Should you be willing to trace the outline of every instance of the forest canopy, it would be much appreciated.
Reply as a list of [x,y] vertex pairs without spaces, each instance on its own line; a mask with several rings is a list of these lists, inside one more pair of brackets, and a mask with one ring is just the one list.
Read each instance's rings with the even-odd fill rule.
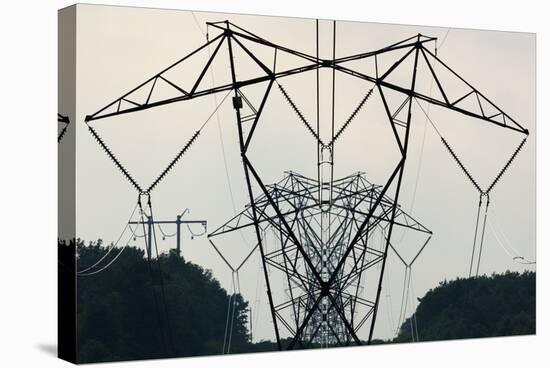
[[[115,248],[110,252],[115,255],[122,251],[116,262],[102,272],[88,276],[79,276],[77,282],[77,355],[80,363],[102,361],[144,359],[185,356],[221,354],[226,333],[226,318],[229,306],[229,295],[212,276],[211,272],[184,260],[173,252],[163,255],[149,263],[143,250],[133,247],[127,247],[123,249]],[[247,304],[239,294],[234,297],[235,308],[233,326],[227,326],[231,330],[231,352],[243,351],[248,339],[248,324]],[[77,241],[77,262],[79,270],[84,270],[102,258],[111,248],[102,246],[101,240],[87,245],[82,241]],[[104,260],[114,257],[109,254]]]
[[[76,249],[77,267],[80,274],[77,280],[77,355],[79,363],[221,354],[231,334],[230,353],[277,350],[274,341],[251,342],[248,328],[248,304],[239,293],[231,297],[209,271],[171,252],[149,262],[143,250],[133,247],[119,248],[103,245],[101,240],[89,243],[79,240],[68,244],[58,242],[61,272]],[[527,271],[521,274],[511,272],[473,278],[444,281],[420,298],[417,309],[401,326],[397,337],[389,340],[374,340],[374,344],[531,334],[535,333],[535,315],[536,273]],[[118,255],[116,261],[103,271],[94,273]],[[101,266],[91,267],[102,258]],[[228,325],[228,311],[233,317]],[[234,304],[234,312],[229,308]]]
[[415,340],[424,341],[503,336],[532,334],[536,333],[536,272],[525,271],[524,273],[508,272],[501,274],[486,275],[475,278],[461,278],[451,281],[443,281],[435,288],[427,292],[425,296],[419,299],[419,304],[415,313],[402,324],[398,336],[391,342],[402,342]]

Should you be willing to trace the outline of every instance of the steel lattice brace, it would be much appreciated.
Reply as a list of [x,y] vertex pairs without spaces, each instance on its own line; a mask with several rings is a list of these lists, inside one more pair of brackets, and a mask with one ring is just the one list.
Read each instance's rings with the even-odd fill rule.
[[[394,226],[402,226],[428,234],[428,230],[408,216],[397,206],[409,148],[409,140],[414,103],[430,104],[493,126],[526,136],[528,131],[446,64],[428,46],[437,39],[419,34],[379,49],[342,57],[327,60],[273,43],[228,21],[207,24],[219,33],[205,44],[151,77],[133,89],[86,117],[89,127],[96,120],[127,114],[224,92],[232,94],[247,193],[250,203],[246,210],[210,235],[215,236],[249,226],[254,229],[263,262],[264,277],[278,346],[282,349],[279,324],[288,329],[293,338],[287,348],[309,344],[362,344],[356,332],[370,319],[368,343],[372,339],[386,261]],[[291,172],[277,185],[265,185],[256,168],[249,147],[275,82],[300,120],[318,143],[319,157],[317,164],[323,163],[326,168],[315,181]],[[361,173],[337,180],[333,179],[333,149],[337,139],[374,91],[382,105],[400,157],[397,163],[388,163],[390,175],[382,185],[369,184]],[[323,142],[317,129],[312,126],[279,81],[294,75],[318,71],[325,68],[365,81],[367,85],[358,106],[336,132],[333,125],[331,141]],[[185,66],[186,60],[210,47],[214,48],[204,67],[188,85],[175,80],[179,68]],[[207,87],[201,83],[212,64],[222,59],[231,72],[231,81]],[[269,268],[279,269],[286,274],[289,297],[285,300],[275,301],[268,273]],[[362,298],[360,275],[379,263],[378,282],[372,281],[376,296],[371,300]],[[256,64],[260,71],[256,76],[243,78],[238,76],[234,51]],[[278,251],[268,252],[263,243],[262,231],[269,228],[278,232],[280,246]],[[417,79],[428,78],[434,81],[435,97],[417,91]],[[277,55],[291,56],[301,61],[301,66],[277,69]],[[263,85],[260,103],[251,104],[246,95],[248,86]],[[406,83],[391,80],[406,60],[412,62]],[[142,190],[115,155],[104,145],[104,149],[138,191]],[[384,228],[386,240],[380,250],[369,243],[369,237]],[[254,54],[254,48],[260,48],[273,54],[272,66]],[[353,67],[353,61],[373,61],[375,68],[369,72]],[[183,150],[146,192],[152,190],[183,154]],[[393,60],[388,67],[379,66],[378,59],[384,56]],[[461,86],[460,94],[453,94],[448,85],[451,81]],[[227,57],[219,56],[222,45],[228,49]],[[171,91],[168,95],[156,94],[160,88]],[[428,72],[418,74],[419,66]]]
[[[275,301],[274,309],[277,319],[298,344],[305,346],[324,346],[347,345],[372,316],[375,301],[362,297],[364,282],[364,272],[376,265],[385,257],[379,243],[373,246],[370,241],[376,232],[385,232],[391,220],[392,210],[396,208],[395,225],[430,235],[429,230],[403,211],[387,196],[381,193],[382,186],[368,182],[363,172],[335,180],[333,184],[333,205],[326,208],[320,205],[318,191],[320,187],[317,181],[290,171],[280,182],[267,186],[268,195],[275,200],[277,208],[298,238],[299,244],[294,241],[271,205],[265,194],[255,198],[253,204],[209,235],[215,237],[254,226],[252,209],[258,214],[258,225],[264,234],[270,230],[278,239],[278,247],[264,254],[264,260],[269,268],[283,272],[286,277],[286,299]],[[372,210],[377,198],[381,201],[368,221],[368,225],[360,232],[360,239],[346,256],[345,251],[353,237]],[[326,239],[321,238],[325,229],[321,226],[323,216],[329,222],[331,230]],[[337,270],[335,278],[330,277],[340,262],[345,265]],[[301,245],[305,249],[303,253],[298,250]]]

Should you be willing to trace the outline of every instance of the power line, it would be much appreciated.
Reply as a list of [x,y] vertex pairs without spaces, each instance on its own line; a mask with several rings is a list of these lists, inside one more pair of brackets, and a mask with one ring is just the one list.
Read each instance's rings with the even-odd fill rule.
[[128,239],[128,241],[125,246],[123,246],[113,259],[107,264],[103,267],[95,271],[90,272],[86,273],[77,273],[77,276],[80,277],[92,276],[100,273],[104,271],[110,267],[119,257],[126,248],[128,244],[133,236]]
[[[411,307],[413,308],[413,312],[411,316],[412,319],[414,319],[414,328],[417,342],[420,341],[418,329],[418,321],[417,317],[418,305],[414,306],[416,304],[415,299],[414,282],[413,283],[411,279]],[[411,277],[412,279],[412,275],[411,273]]]
[[[157,261],[158,270],[159,278],[161,289],[161,294],[164,311],[168,327],[168,334],[171,350],[173,352],[175,352],[175,347],[173,333],[170,322],[168,322],[170,319],[168,311],[164,281],[164,278],[161,265],[161,260],[159,256],[158,246],[157,241],[156,233],[154,223],[152,228],[153,234],[153,238],[154,242]],[[148,197],[148,205],[150,213],[151,219],[154,219],[153,210],[151,204],[150,194]]]
[[[162,346],[164,350],[165,355],[168,355],[168,351],[166,345],[166,337],[164,331],[164,324],[161,313],[154,285],[155,285],[155,280],[152,267],[150,238],[144,237],[145,246],[147,254],[147,263],[150,276],[151,280],[151,290],[154,302],[158,323],[160,336],[162,341]],[[144,217],[147,216],[143,208],[140,195],[138,198],[138,203],[140,211],[141,221],[143,229],[143,233],[146,234]]]
[[199,23],[195,13],[194,11],[190,11],[198,28],[202,35],[206,37],[207,33],[205,33]]
[[415,96],[415,101],[420,108],[423,113],[428,121],[434,129],[437,134],[440,138],[444,138],[443,137],[440,132],[437,128],[434,123],[429,116],[429,115],[424,109],[420,103],[419,103],[417,98]]
[[[497,243],[500,247],[514,262],[525,265],[532,265],[536,264],[536,262],[528,259],[521,255],[510,243],[502,231],[499,229],[501,233],[502,238],[506,242],[507,246],[504,243],[501,239],[497,234],[493,226],[491,221],[488,221],[489,227]],[[508,246],[510,249],[509,251]]]
[[[413,99],[418,105],[451,154],[471,181],[477,184],[444,139],[418,99],[509,129],[527,134],[527,131],[494,105],[502,116],[503,124],[477,111],[468,111],[457,108],[452,103],[427,97],[415,91],[418,58],[421,54],[431,68],[427,54],[434,56],[425,44],[436,39],[418,35],[375,51],[336,59],[336,31],[333,32],[333,60],[325,60],[272,43],[229,22],[208,24],[220,32],[216,39],[220,39],[214,55],[210,54],[207,28],[207,43],[176,63],[180,62],[207,46],[210,58],[190,93],[178,88],[182,94],[174,98],[136,105],[130,108],[119,109],[121,104],[129,94],[144,86],[143,84],[87,118],[86,122],[213,94],[226,91],[235,93],[233,106],[236,111],[241,155],[250,201],[249,207],[220,227],[218,234],[239,231],[246,226],[254,226],[260,243],[260,230],[270,227],[276,231],[281,243],[279,260],[272,253],[264,254],[261,244],[260,248],[272,320],[279,349],[282,348],[277,321],[289,329],[292,338],[287,347],[304,346],[306,340],[321,345],[348,343],[362,344],[356,333],[368,318],[372,315],[368,342],[372,340],[388,250],[394,249],[390,242],[393,226],[400,218],[405,220],[398,225],[431,234],[427,229],[402,211],[398,202],[408,148]],[[330,186],[331,200],[326,202],[321,194],[315,206],[315,197],[328,187],[318,171],[318,180],[289,172],[282,182],[267,186],[247,155],[247,148],[253,134],[253,128],[245,139],[242,127],[243,119],[240,112],[243,100],[248,103],[239,88],[269,81],[261,106],[267,100],[272,83],[276,82],[284,96],[302,122],[317,140],[318,150],[330,148],[319,139],[319,127],[315,131],[276,79],[316,70],[318,75],[320,68],[332,68],[333,76],[336,70],[372,83],[376,81],[402,157],[383,185],[372,185],[360,174],[334,180],[331,172]],[[307,62],[304,67],[270,71],[264,66],[265,76],[248,79],[237,79],[231,44],[232,39],[262,68],[263,63],[239,41],[239,36],[268,48],[298,57]],[[405,56],[395,62],[382,78],[366,75],[342,64],[348,61],[359,60],[374,56],[377,65],[376,55],[400,48],[409,48]],[[215,87],[211,63],[216,53],[226,40],[230,57],[232,83]],[[411,88],[398,87],[383,79],[407,57],[414,54],[415,58]],[[374,301],[359,298],[362,292],[359,280],[366,269],[380,263],[378,285]],[[271,268],[280,268],[288,279],[290,300],[274,301],[269,282]],[[402,303],[399,319],[405,319],[411,291],[411,265],[426,245],[427,241],[409,264],[396,252],[406,266]],[[235,270],[211,242],[222,258],[232,270],[232,295],[229,300],[228,315],[232,324],[235,313],[236,292],[240,287],[238,270],[252,253]],[[382,251],[369,247],[369,232],[373,224],[382,228],[389,227],[387,239]],[[380,86],[408,96],[404,104],[395,112],[389,106]],[[119,167],[141,195],[147,195],[150,207],[150,192],[142,190],[106,147],[96,133],[92,132],[109,156]],[[218,109],[212,114],[217,118],[227,180],[234,212],[236,208],[230,183]],[[195,90],[210,67],[213,88]],[[230,351],[233,324],[229,325],[227,320],[223,351]],[[355,318],[356,303],[367,305],[369,310],[359,323]],[[284,305],[293,307],[296,323],[278,313]],[[407,102],[409,111],[407,122],[400,122],[394,117]],[[308,297],[308,305],[304,308],[302,298],[294,298],[292,290],[295,286]],[[255,198],[250,176],[254,179],[262,193]],[[150,189],[156,185],[174,165],[173,161]],[[345,292],[353,296],[345,307],[339,301],[346,298]],[[418,339],[417,321],[411,320],[417,327],[411,328],[414,338]],[[299,271],[294,265],[301,261],[308,266]],[[260,118],[261,108],[255,111],[254,125]],[[367,249],[372,260],[364,266]],[[150,95],[160,74],[153,77]],[[116,113],[106,110],[118,103]],[[203,35],[197,17],[193,12],[193,18]],[[333,189],[339,199],[332,203]],[[495,183],[506,170],[507,165],[495,179]],[[404,138],[396,131],[405,128]],[[461,79],[455,72],[435,57],[444,66]],[[335,327],[324,321],[338,321]],[[332,120],[332,137],[334,138],[334,116]],[[332,156],[325,163],[330,163],[332,170],[333,160]],[[443,40],[444,46],[450,30],[448,30]],[[335,83],[333,78],[333,101],[335,94]],[[295,315],[297,309],[303,311],[300,316]],[[317,22],[317,53],[319,47]],[[481,251],[478,257],[478,270],[481,257]],[[159,257],[155,235],[155,248]],[[479,93],[473,89],[479,101]],[[320,230],[313,229],[319,224]]]
[[[116,243],[111,243],[111,245],[105,255],[100,258],[100,259],[90,266],[78,271],[77,274],[85,273],[94,268],[104,260],[111,252],[116,246],[128,228],[130,226],[127,224],[124,228],[115,242]],[[138,206],[137,202],[132,211],[129,220],[130,221],[133,217],[138,207]],[[132,234],[133,235],[135,235],[135,233],[131,228]]]
[[[231,183],[227,161],[225,146],[218,109],[216,109],[216,117],[219,137],[220,141],[225,174],[227,186],[229,193],[234,216],[237,213],[234,196]],[[197,26],[201,34],[208,39],[208,31],[206,32],[203,31],[197,18],[195,12],[191,11],[192,15]],[[215,81],[213,67],[209,68],[210,73],[212,89],[215,85]],[[248,241],[244,238],[243,234],[239,231],[240,236],[243,241],[246,245],[249,245]],[[213,94],[214,103],[217,105],[217,94]],[[207,47],[209,58],[211,58],[210,44]],[[228,94],[232,91],[230,90]],[[227,95],[223,98],[227,97]]]
[[440,45],[439,46],[439,52],[443,46],[444,45],[451,30],[451,28],[448,28],[446,33]]

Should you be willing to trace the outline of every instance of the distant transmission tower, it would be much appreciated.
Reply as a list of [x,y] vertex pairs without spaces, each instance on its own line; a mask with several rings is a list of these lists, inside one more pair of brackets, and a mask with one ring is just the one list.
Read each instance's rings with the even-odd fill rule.
[[[372,241],[375,236],[384,235],[387,231],[390,223],[431,236],[431,232],[400,209],[391,198],[382,194],[382,187],[368,182],[363,172],[333,181],[333,200],[331,206],[320,206],[318,192],[320,187],[315,179],[308,178],[290,171],[283,180],[267,187],[267,193],[255,198],[253,204],[209,235],[215,237],[255,225],[252,212],[259,214],[257,224],[263,234],[270,230],[278,237],[278,247],[264,251],[264,267],[284,272],[286,293],[272,307],[273,316],[294,338],[286,348],[291,348],[296,344],[303,346],[325,346],[346,345],[353,342],[360,343],[356,333],[374,313],[375,298],[363,298],[363,273],[377,265],[385,258],[383,243]],[[278,203],[276,212],[270,203],[270,198]],[[357,236],[356,245],[348,249],[348,245]],[[359,231],[365,221],[368,226]],[[380,275],[381,267],[373,273]],[[284,225],[290,223],[290,231]],[[322,220],[331,222],[326,226]]]

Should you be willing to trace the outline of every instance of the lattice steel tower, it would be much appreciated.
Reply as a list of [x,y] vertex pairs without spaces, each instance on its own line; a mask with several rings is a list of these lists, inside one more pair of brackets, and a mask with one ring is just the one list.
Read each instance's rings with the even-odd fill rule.
[[[319,41],[317,35],[317,55],[311,55],[273,43],[228,21],[207,23],[218,34],[202,46],[86,118],[91,133],[141,196],[148,196],[198,138],[203,126],[193,135],[174,159],[150,186],[144,187],[137,183],[105,143],[92,125],[95,120],[141,111],[163,105],[188,101],[219,93],[232,96],[249,204],[242,212],[209,235],[211,239],[249,226],[254,230],[261,256],[269,303],[276,337],[279,348],[362,344],[357,332],[368,324],[368,343],[372,340],[388,252],[394,227],[399,226],[430,236],[431,232],[401,209],[398,202],[408,152],[413,105],[430,104],[524,136],[529,132],[437,57],[437,51],[427,46],[435,44],[436,39],[419,34],[380,49],[343,57],[336,57],[336,28],[334,24],[332,59],[319,58]],[[297,119],[317,142],[317,178],[309,178],[290,171],[279,183],[267,185],[259,174],[249,148],[274,84],[295,113]],[[370,183],[363,172],[338,179],[333,176],[335,144],[360,111],[373,99],[374,93],[385,114],[399,159],[395,163],[379,159],[380,165],[390,166],[387,181],[378,184]],[[333,107],[329,139],[321,139],[319,120],[319,72],[322,68],[343,74],[365,82],[365,89],[347,119],[336,128]],[[317,117],[316,127],[300,110],[297,104],[280,81],[290,76],[309,72],[317,74],[317,81]],[[202,83],[212,64],[220,60],[230,67],[229,81],[206,87]],[[193,57],[209,49],[207,61],[190,81],[179,81],[178,74]],[[482,190],[451,149],[447,141],[440,135],[442,140],[467,176],[485,197],[502,175],[523,144],[524,140],[488,190]],[[246,60],[260,71],[254,76],[238,77],[236,65]],[[419,76],[434,81],[434,96],[419,92],[417,86]],[[274,288],[271,269],[282,272],[285,280],[284,291]],[[247,97],[249,85],[262,87],[260,102],[255,104]],[[278,60],[283,55],[301,61],[299,66],[278,68]],[[265,236],[268,231],[277,236],[277,248],[269,248]],[[255,54],[258,49],[273,56],[272,65]],[[370,62],[372,68],[368,71],[354,67],[356,61]],[[406,67],[407,78],[396,82],[395,73]],[[288,344],[283,345],[281,334],[283,327],[291,338]],[[381,57],[393,59],[387,68],[378,64]],[[450,80],[461,88],[448,89],[446,83]],[[421,66],[425,72],[422,76],[416,73]],[[366,285],[371,293],[363,293]]]

